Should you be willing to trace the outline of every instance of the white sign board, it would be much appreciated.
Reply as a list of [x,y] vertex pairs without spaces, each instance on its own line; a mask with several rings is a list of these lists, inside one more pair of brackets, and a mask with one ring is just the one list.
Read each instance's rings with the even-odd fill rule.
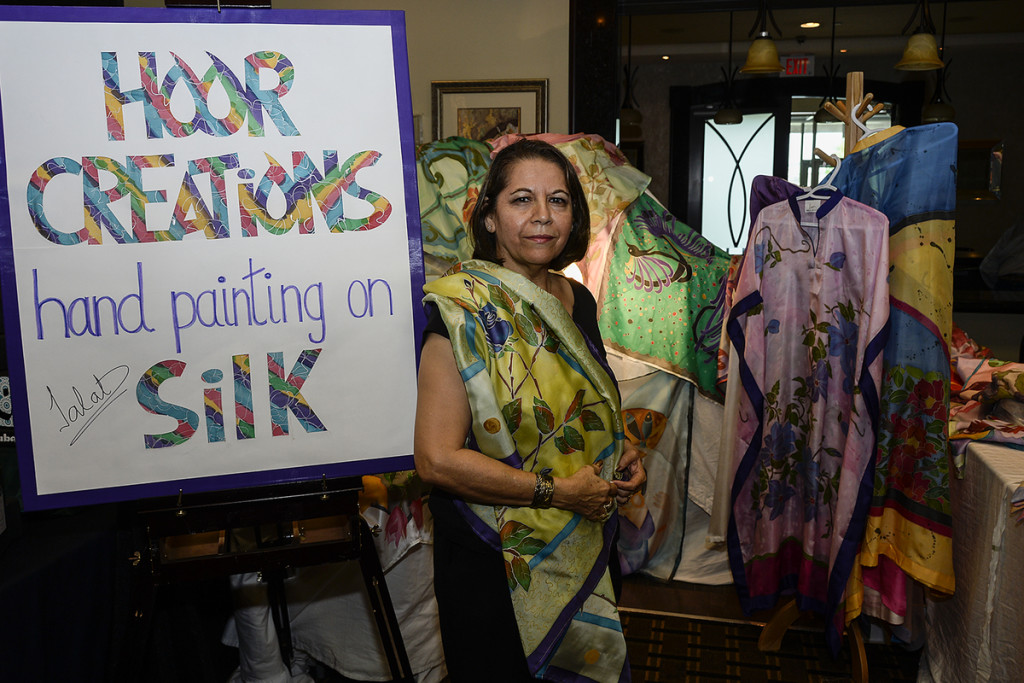
[[85,9],[0,7],[0,101],[2,116],[0,267],[19,463],[27,508],[52,507],[391,470],[411,466],[422,270],[404,18],[401,12],[324,12]]

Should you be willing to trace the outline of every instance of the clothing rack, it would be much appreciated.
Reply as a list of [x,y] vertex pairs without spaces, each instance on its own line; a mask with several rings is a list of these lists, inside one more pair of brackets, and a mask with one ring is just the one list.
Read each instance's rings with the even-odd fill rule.
[[883,105],[879,103],[872,107],[873,93],[864,94],[864,83],[863,72],[849,72],[846,79],[846,101],[834,103],[826,101],[823,107],[844,124],[844,154],[849,155],[860,140],[869,132],[865,124],[869,119],[883,110]]

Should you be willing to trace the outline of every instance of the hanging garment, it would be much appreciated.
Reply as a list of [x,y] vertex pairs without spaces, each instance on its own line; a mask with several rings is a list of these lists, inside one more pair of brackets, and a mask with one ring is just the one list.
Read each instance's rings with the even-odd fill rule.
[[[722,333],[718,353],[718,380],[719,392],[724,394],[724,418],[714,493],[714,500],[706,540],[709,545],[715,546],[725,542],[732,504],[731,497],[733,469],[733,444],[735,439],[741,386],[739,382],[727,383],[728,378],[736,373],[735,355],[732,351],[727,333]],[[751,229],[755,223],[762,209],[802,192],[802,188],[778,177],[757,175],[751,183],[750,203]],[[716,312],[715,319],[721,320],[724,327],[733,304],[735,291],[743,256],[734,254],[731,258],[722,296],[717,300],[722,312]]]
[[473,246],[466,230],[485,175],[491,163],[491,148],[485,143],[458,137],[453,137],[423,145],[417,151],[417,182],[419,195],[421,230],[426,272],[428,276],[437,277],[454,264],[471,257]]
[[[845,158],[834,182],[844,193],[885,213],[889,222],[891,332],[884,353],[880,430],[873,495],[861,558],[864,585],[879,593],[885,610],[867,612],[894,622],[906,601],[905,582],[887,580],[889,562],[932,589],[951,593],[954,587],[949,489],[948,436],[950,360],[948,347],[952,324],[952,263],[954,256],[955,169],[957,149],[957,127],[943,123],[905,129]],[[846,606],[848,621],[860,614],[864,598],[855,575]]]
[[643,454],[643,463],[649,477],[645,493],[634,495],[626,505],[619,508],[620,532],[618,547],[622,574],[627,575],[639,571],[663,580],[671,580],[681,560],[682,542],[685,532],[685,513],[688,491],[695,393],[693,385],[669,374],[658,372],[622,401],[625,434]]
[[600,328],[606,347],[626,357],[638,360],[694,383],[704,395],[721,401],[717,383],[717,354],[721,332],[723,286],[729,263],[728,255],[681,222],[648,195],[642,195],[629,207],[625,221],[613,232],[610,254],[597,299],[600,312]]
[[827,616],[826,640],[837,653],[844,624],[842,605],[846,584],[862,538],[870,499],[878,410],[877,398],[889,310],[885,268],[888,261],[888,222],[883,214],[834,192],[826,201],[789,199],[761,210],[750,234],[729,319],[728,334],[736,351],[738,372],[730,381],[741,383],[740,407],[733,449],[735,468],[728,539],[730,561],[740,602],[746,612],[772,608],[781,594],[794,595],[799,608]]

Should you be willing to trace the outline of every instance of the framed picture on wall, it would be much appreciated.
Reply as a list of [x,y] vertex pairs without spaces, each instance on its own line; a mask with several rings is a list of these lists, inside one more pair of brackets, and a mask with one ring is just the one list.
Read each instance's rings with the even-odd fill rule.
[[548,115],[547,102],[548,79],[530,79],[526,80],[464,81],[431,81],[434,140],[457,136],[478,140],[484,140],[511,133],[533,134],[546,132]]

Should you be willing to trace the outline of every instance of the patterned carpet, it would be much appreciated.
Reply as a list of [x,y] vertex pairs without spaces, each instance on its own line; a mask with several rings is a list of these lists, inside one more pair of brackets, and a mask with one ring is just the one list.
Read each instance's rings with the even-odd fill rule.
[[[822,631],[789,629],[778,652],[761,653],[756,646],[762,629],[759,625],[709,621],[622,611],[622,619],[635,683],[688,681],[693,683],[731,681],[754,683],[761,681],[786,681],[796,683],[836,683],[850,680],[851,662],[848,648],[844,648],[839,657],[834,659],[827,649]],[[910,652],[896,645],[877,645],[867,644],[868,678],[873,683],[911,683],[916,682],[919,652]]]

